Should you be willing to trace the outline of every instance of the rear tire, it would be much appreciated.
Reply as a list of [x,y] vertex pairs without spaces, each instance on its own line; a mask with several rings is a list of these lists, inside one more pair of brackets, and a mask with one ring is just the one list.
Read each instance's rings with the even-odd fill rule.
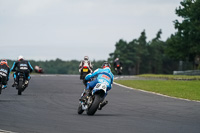
[[2,91],[2,87],[3,85],[1,80],[2,80],[0,77],[0,95]]
[[80,104],[79,102],[78,113],[78,114],[82,114],[84,111],[82,108],[81,102]]
[[22,88],[23,82],[24,81],[20,80],[18,86],[18,95],[21,95],[22,93]]
[[95,95],[94,98],[94,100],[92,104],[88,110],[87,113],[87,115],[94,115],[98,108],[101,101],[101,97],[99,95]]
[[2,84],[0,84],[0,95],[2,91]]

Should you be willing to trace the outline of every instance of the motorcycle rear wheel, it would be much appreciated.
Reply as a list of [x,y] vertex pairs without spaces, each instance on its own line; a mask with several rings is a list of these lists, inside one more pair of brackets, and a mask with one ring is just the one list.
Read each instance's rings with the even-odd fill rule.
[[2,79],[0,77],[0,93],[1,95],[3,84],[2,83]]
[[92,104],[88,110],[87,113],[87,115],[94,115],[98,108],[102,98],[101,99],[100,95],[95,95],[94,98],[94,100]]
[[22,91],[23,87],[22,89],[23,81],[20,80],[18,86],[18,95],[21,95],[22,93]]

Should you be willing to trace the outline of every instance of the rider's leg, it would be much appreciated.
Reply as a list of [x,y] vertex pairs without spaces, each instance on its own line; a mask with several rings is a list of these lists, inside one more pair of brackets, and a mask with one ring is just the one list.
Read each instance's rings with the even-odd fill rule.
[[28,85],[29,81],[31,78],[28,70],[27,72],[26,70],[25,75],[25,84]]
[[95,87],[98,82],[98,80],[96,79],[92,81],[87,83],[86,91],[87,90],[91,90]]
[[2,84],[3,84],[2,89],[6,89],[7,87],[7,78],[5,77],[3,77]]
[[13,88],[17,83],[17,72],[15,73],[13,73],[14,82],[12,86]]
[[29,71],[25,71],[25,80],[30,80],[31,77],[30,76]]
[[87,86],[81,96],[81,100],[85,100],[84,99],[88,97],[86,96],[90,96],[88,95],[92,92],[91,91],[95,86],[98,82],[97,78],[96,80],[92,81],[87,83]]

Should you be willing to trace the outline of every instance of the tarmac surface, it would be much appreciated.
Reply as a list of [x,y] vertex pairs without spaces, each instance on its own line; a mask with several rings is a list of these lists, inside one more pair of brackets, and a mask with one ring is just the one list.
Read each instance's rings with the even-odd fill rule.
[[17,96],[17,89],[10,87],[14,80],[9,81],[8,89],[4,90],[0,96],[0,133],[9,131],[17,133],[200,133],[200,102],[186,101],[178,99],[169,98],[143,92],[136,90],[132,90],[115,85],[113,87],[108,93],[107,99],[108,103],[101,111],[97,111],[94,116],[88,116],[85,112],[81,115],[77,115],[78,101],[84,88],[84,86],[80,80],[78,75],[33,75],[31,80],[29,86],[21,96]]

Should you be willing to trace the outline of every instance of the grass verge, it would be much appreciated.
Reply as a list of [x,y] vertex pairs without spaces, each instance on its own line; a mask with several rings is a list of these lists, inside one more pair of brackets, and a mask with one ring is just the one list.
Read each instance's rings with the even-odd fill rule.
[[187,99],[193,100],[197,100],[200,101],[200,81],[196,80],[192,81],[186,81],[168,80],[116,80],[115,82],[123,85],[137,89],[139,89],[154,92],[170,96]]
[[139,77],[152,78],[161,78],[171,80],[200,80],[200,76],[195,76],[181,75],[169,75],[155,74],[141,74],[143,75],[139,75]]

